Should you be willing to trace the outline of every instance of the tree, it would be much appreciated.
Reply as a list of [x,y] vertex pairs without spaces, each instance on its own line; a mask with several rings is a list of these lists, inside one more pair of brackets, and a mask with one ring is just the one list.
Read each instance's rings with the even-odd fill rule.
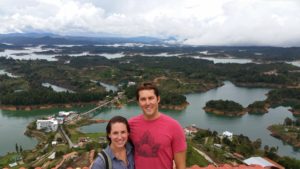
[[298,118],[295,120],[295,124],[296,126],[300,126],[300,118]]
[[20,152],[21,154],[23,151],[23,149],[21,145],[20,146],[19,150]]
[[265,145],[264,148],[265,153],[269,151],[269,146],[267,145]]
[[19,147],[17,143],[16,142],[15,148],[17,153],[19,153]]
[[291,126],[293,122],[292,119],[291,120],[288,116],[286,119],[285,117],[284,124],[284,125],[289,126]]
[[259,149],[261,146],[262,141],[261,140],[259,137],[258,139],[253,142],[253,146],[257,149]]

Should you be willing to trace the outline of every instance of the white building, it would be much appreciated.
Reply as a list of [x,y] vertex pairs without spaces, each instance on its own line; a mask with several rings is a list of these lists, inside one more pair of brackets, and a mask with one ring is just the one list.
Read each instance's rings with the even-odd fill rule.
[[136,83],[132,81],[129,81],[127,85],[127,87],[133,86],[137,84]]
[[14,167],[18,165],[15,161],[14,163],[9,164],[10,167]]
[[233,136],[233,133],[232,133],[228,131],[224,131],[222,134],[223,137],[227,137],[228,139],[232,140]]
[[190,125],[192,126],[188,126],[184,128],[184,131],[186,135],[190,135],[195,134],[197,133],[199,129],[194,125]]
[[57,152],[53,152],[48,158],[53,160],[54,158],[55,160],[56,153]]
[[36,124],[37,126],[37,130],[45,129],[46,132],[57,131],[58,127],[58,121],[54,119],[49,119],[51,120],[37,120]]
[[56,117],[56,121],[57,120],[59,124],[63,124],[64,122],[64,117]]
[[67,111],[69,112],[65,111],[59,111],[59,116],[69,116],[71,114],[76,113],[73,111]]

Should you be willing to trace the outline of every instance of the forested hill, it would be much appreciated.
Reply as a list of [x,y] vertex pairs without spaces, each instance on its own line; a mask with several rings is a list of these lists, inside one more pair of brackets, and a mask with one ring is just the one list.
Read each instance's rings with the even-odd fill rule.
[[62,44],[69,45],[81,45],[102,44],[126,43],[153,43],[160,44],[164,41],[162,39],[150,37],[131,37],[127,38],[123,37],[95,37],[73,36],[64,36],[46,33],[34,33],[20,34],[17,33],[13,34],[0,34],[0,43],[10,43],[16,45],[29,45],[27,44],[36,45],[59,45],[57,44],[64,45]]
[[[194,55],[213,57],[229,57],[246,58],[258,61],[287,61],[300,60],[300,47],[283,47],[261,46],[190,46],[177,43],[175,38],[162,39],[151,37],[94,37],[72,36],[63,36],[46,33],[30,33],[28,34],[0,34],[0,51],[7,49],[21,49],[29,45],[32,46],[42,45],[59,49],[61,52],[57,54],[67,54],[71,51],[75,52],[90,51],[94,53],[99,53],[103,52],[112,53],[122,52],[131,53],[142,53],[155,54],[164,52],[171,54],[181,54],[185,56],[196,56]],[[67,48],[63,48],[53,45],[83,45]],[[139,43],[141,46],[127,46],[128,43]],[[112,46],[115,44],[121,44],[126,45],[119,48]],[[99,47],[94,45],[101,45],[112,45]],[[151,46],[143,46],[146,44]],[[167,43],[172,42],[174,43]],[[12,45],[5,45],[10,44]]]

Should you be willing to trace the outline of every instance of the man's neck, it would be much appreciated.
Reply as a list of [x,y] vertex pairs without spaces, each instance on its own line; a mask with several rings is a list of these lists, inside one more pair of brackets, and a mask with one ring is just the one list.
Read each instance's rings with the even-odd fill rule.
[[155,120],[159,118],[161,114],[162,113],[158,112],[156,113],[152,116],[146,116],[144,113],[144,116],[143,116],[145,120],[149,120],[150,121]]

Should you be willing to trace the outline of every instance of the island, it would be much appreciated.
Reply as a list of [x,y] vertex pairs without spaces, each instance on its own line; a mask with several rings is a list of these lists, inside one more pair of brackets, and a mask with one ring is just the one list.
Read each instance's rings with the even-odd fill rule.
[[178,94],[169,92],[162,92],[161,95],[160,107],[164,109],[181,110],[185,109],[189,104],[186,100],[186,97],[183,95]]
[[242,105],[233,101],[227,100],[212,100],[207,102],[204,108],[205,112],[212,113],[217,115],[232,116],[241,116],[245,114],[246,113],[246,109],[244,109]]
[[269,104],[265,103],[267,102],[261,101],[255,101],[255,102],[249,105],[248,104],[247,110],[249,114],[263,114],[268,113]]

